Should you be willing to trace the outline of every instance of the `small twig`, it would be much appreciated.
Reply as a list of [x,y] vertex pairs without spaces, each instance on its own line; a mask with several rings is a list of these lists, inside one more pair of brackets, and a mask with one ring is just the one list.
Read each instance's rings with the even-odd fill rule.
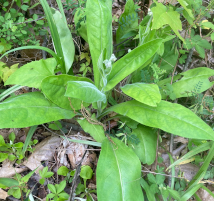
[[43,124],[41,124],[44,128],[53,134],[58,136],[62,136],[61,135],[54,132],[48,128]]
[[155,171],[157,169],[158,157],[158,146],[159,138],[160,130],[159,128],[157,134],[158,132],[157,137],[156,153],[155,166]]
[[141,172],[146,172],[158,175],[163,175],[164,176],[177,178],[182,179],[187,179],[184,177],[179,177],[165,174],[158,173],[150,171],[147,171],[141,170]]
[[13,23],[13,25],[16,25],[21,24],[34,22],[39,20],[44,19],[44,17],[40,17],[42,18],[39,18],[35,20],[28,21],[17,23]]
[[80,110],[84,118],[91,124],[98,125],[102,126],[105,131],[106,131],[106,126],[102,123],[98,121],[91,118],[91,114],[89,112],[83,105],[83,102],[81,105],[81,109]]
[[73,110],[75,114],[77,114],[74,107],[73,106],[69,97],[68,98],[70,105]]
[[135,36],[132,36],[119,43],[114,45],[114,47],[116,47],[124,43],[130,39],[134,37]]
[[[43,39],[43,41],[42,46],[45,47],[47,46],[47,36],[45,35]],[[43,60],[44,59],[48,58],[47,57],[47,52],[43,50],[42,51]]]
[[78,47],[79,55],[81,55],[81,52],[80,47],[77,42],[73,39],[73,40],[77,46]]
[[185,65],[183,69],[183,72],[187,71],[189,64],[191,60],[193,54],[194,48],[191,48],[188,55]]
[[76,169],[76,170],[72,183],[72,185],[68,201],[74,201],[74,195],[76,182],[79,174],[80,173],[81,165],[86,154],[87,150],[86,150],[83,156]]

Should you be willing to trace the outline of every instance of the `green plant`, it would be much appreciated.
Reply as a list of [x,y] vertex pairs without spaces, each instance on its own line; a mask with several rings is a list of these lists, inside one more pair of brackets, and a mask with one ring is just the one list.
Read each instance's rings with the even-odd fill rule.
[[[22,159],[24,158],[23,152],[22,149],[24,145],[22,142],[14,143],[16,135],[12,132],[9,136],[9,143],[5,143],[4,139],[0,134],[0,152],[1,150],[0,157],[0,163],[8,158],[11,162],[12,161],[16,160],[16,163],[20,164]],[[27,148],[27,151],[33,152],[35,150],[31,147],[34,146],[39,141],[35,140],[34,141],[30,141],[30,142]]]
[[8,188],[9,186],[8,195],[11,195],[16,198],[19,199],[21,198],[22,201],[24,200],[24,194],[22,193],[26,193],[26,196],[30,196],[28,195],[31,194],[31,193],[27,186],[27,183],[30,178],[34,173],[37,170],[35,169],[23,177],[19,174],[16,173],[14,179],[8,178],[0,178],[0,187],[4,189]]
[[66,186],[66,182],[65,180],[63,181],[58,184],[52,185],[54,184],[48,184],[48,188],[51,192],[51,193],[47,195],[46,199],[47,201],[51,199],[55,200],[54,201],[60,200],[64,201],[62,200],[66,200],[70,197],[69,196],[65,191],[64,193],[64,189]]
[[41,178],[39,182],[39,183],[43,185],[45,181],[45,178],[51,178],[49,177],[53,176],[54,173],[52,172],[48,172],[48,167],[46,167],[42,169],[42,170],[43,171],[39,170],[39,174]]
[[90,166],[82,166],[81,169],[80,176],[83,180],[84,184],[80,183],[78,185],[76,190],[76,194],[79,195],[80,193],[80,196],[78,197],[82,198],[86,196],[87,200],[88,201],[92,201],[94,200],[92,196],[91,197],[91,193],[95,192],[96,194],[96,190],[92,190],[87,188],[86,186],[86,182],[87,180],[92,178],[93,174],[93,172]]
[[57,170],[57,174],[60,175],[65,176],[65,180],[69,183],[71,183],[75,174],[76,170],[74,170],[70,171],[67,167],[63,166],[62,166]]
[[[192,111],[182,105],[166,101],[169,95],[164,92],[170,87],[170,98],[177,98],[194,96],[194,88],[199,81],[203,83],[198,91],[199,94],[205,91],[213,85],[208,78],[214,75],[214,71],[208,68],[200,67],[165,78],[162,73],[173,69],[171,67],[166,69],[160,66],[158,58],[164,55],[165,47],[174,49],[173,60],[177,61],[178,55],[174,57],[178,52],[177,47],[172,45],[175,36],[178,45],[184,40],[178,31],[182,28],[179,12],[172,6],[166,6],[156,1],[145,21],[141,22],[140,29],[136,18],[132,27],[124,33],[121,27],[117,30],[118,41],[130,31],[138,30],[139,45],[117,60],[113,54],[112,33],[112,1],[88,0],[86,4],[86,16],[87,40],[89,44],[93,67],[94,83],[90,78],[74,76],[71,68],[75,51],[72,39],[63,11],[61,1],[57,0],[61,13],[50,8],[45,0],[41,0],[49,25],[55,48],[56,53],[44,47],[35,47],[49,52],[54,58],[32,62],[23,66],[10,76],[5,84],[10,85],[14,84],[37,88],[42,92],[33,92],[6,99],[0,105],[1,115],[0,128],[26,127],[63,119],[69,119],[75,117],[83,130],[91,135],[102,147],[96,171],[98,200],[144,200],[141,184],[148,195],[154,198],[154,194],[149,191],[147,182],[141,179],[141,164],[152,164],[156,159],[157,129],[179,136],[202,140],[214,140],[214,131]],[[173,178],[171,188],[163,186],[163,178],[159,180],[157,175],[152,181],[153,176],[150,176],[150,184],[159,189],[164,200],[173,198],[177,200],[188,200],[197,190],[204,186],[198,182],[203,179],[205,173],[214,154],[214,146],[212,142],[202,149],[210,150],[202,166],[194,178],[189,184],[185,192],[176,192]],[[126,117],[126,124],[137,125],[133,132],[139,140],[138,144],[133,147],[130,142],[127,146],[123,141],[105,134],[106,128],[106,123],[115,117],[108,115],[113,112],[117,113],[117,117],[122,121]],[[122,92],[133,99],[129,101],[121,101],[108,108],[108,97],[112,96],[112,92],[126,77],[125,84],[121,88]],[[146,67],[153,72],[154,79],[156,84],[144,83],[137,81],[131,81],[134,74],[139,72]],[[54,186],[49,184],[52,194],[48,197],[56,199],[62,195],[66,182],[64,181]],[[133,0],[127,0],[125,11],[120,20],[136,12]],[[183,9],[194,19],[191,9],[187,8],[184,3]],[[176,163],[170,157],[173,168]],[[32,46],[18,49],[33,48]],[[60,71],[61,75],[54,75]],[[175,170],[172,169],[172,177]],[[182,4],[183,0],[178,0]],[[187,87],[190,92],[186,92]],[[128,128],[126,133],[130,133]]]
[[[30,0],[26,0],[22,2],[22,1],[18,0],[14,1],[14,0],[12,2],[8,1],[1,1],[0,4],[2,5],[2,9],[3,11],[0,15],[0,54],[3,54],[13,46],[20,45],[18,46],[25,45],[39,45],[39,40],[35,37],[39,35],[43,35],[47,34],[47,31],[43,28],[45,25],[44,19],[39,17],[36,13],[32,16],[26,19],[25,12],[27,12],[38,5],[38,3],[35,4],[30,7]],[[18,5],[18,9],[14,8],[15,3],[17,7]],[[34,24],[31,22],[35,22]]]
[[13,73],[18,69],[18,65],[20,64],[15,64],[9,67],[4,63],[2,62],[0,62],[0,81],[3,80],[3,82],[7,82],[6,81],[12,73]]
[[88,62],[84,63],[83,63],[80,65],[81,67],[79,71],[84,73],[83,74],[82,76],[85,77],[87,72],[90,71],[88,72],[92,72],[91,68],[89,67],[89,63]]

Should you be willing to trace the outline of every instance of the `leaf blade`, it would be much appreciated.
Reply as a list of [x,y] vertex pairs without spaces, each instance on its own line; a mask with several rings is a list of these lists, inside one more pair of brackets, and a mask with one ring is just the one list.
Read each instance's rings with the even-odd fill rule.
[[71,81],[67,82],[67,87],[66,91],[65,96],[75,98],[88,103],[92,103],[100,101],[105,103],[106,102],[106,98],[105,94],[100,91],[99,91],[97,87],[91,83],[84,81]]
[[114,64],[112,68],[112,70],[109,76],[108,77],[108,82],[104,90],[107,91],[112,89],[117,84],[127,76],[136,70],[140,67],[155,54],[162,42],[162,39],[157,39],[152,41],[151,41],[140,46],[136,48],[129,53],[127,54],[116,62]]
[[[102,149],[100,157],[97,168],[97,186],[98,200],[106,201],[115,200],[124,200],[122,201],[129,200],[143,200],[143,196],[142,191],[140,186],[141,168],[140,161],[131,149],[127,147],[120,141],[118,139],[112,138],[116,146],[115,146],[107,139],[103,141],[102,145]],[[123,158],[126,157],[126,160]]]
[[53,58],[52,58],[44,60],[42,59],[38,61],[34,61],[27,64],[18,69],[17,71],[12,74],[6,82],[5,85],[9,85],[14,84],[31,87],[38,88],[40,88],[41,83],[44,78],[51,75],[54,75],[54,70],[57,64],[56,60]]
[[95,85],[99,90],[100,80],[100,76],[98,64],[97,64],[100,56],[104,49],[106,49],[106,55],[104,59],[110,59],[110,57],[112,53],[113,48],[112,41],[112,1],[96,0],[88,0],[86,4],[86,8],[87,12],[86,14],[87,30],[88,41],[92,58],[94,75]]
[[157,106],[157,102],[158,104],[161,100],[161,94],[160,94],[158,86],[154,84],[135,83],[134,83],[132,84],[126,84],[125,86],[121,87],[122,91],[127,95],[142,103],[155,107]]
[[[41,87],[43,92],[46,96],[47,98],[60,107],[70,110],[72,110],[68,97],[65,97],[64,95],[66,91],[66,86],[68,81],[83,81],[92,82],[90,79],[86,78],[79,77],[68,75],[63,74],[61,75],[55,75],[47,77],[46,78],[42,80]],[[72,105],[74,109],[80,109],[81,107],[81,101],[77,99],[70,98],[71,102]]]
[[164,101],[160,102],[157,107],[152,107],[138,102],[134,100],[119,104],[110,108],[105,111],[102,116],[109,112],[109,111],[113,111],[122,115],[127,116],[132,119],[138,122],[147,126],[158,128],[170,133],[184,137],[197,139],[201,139],[214,140],[214,133],[212,129],[202,120],[190,110],[178,104]]
[[0,123],[0,128],[20,128],[32,126],[37,125],[48,122],[66,118],[71,118],[76,115],[72,112],[72,111],[60,108],[46,99],[40,92],[31,92],[33,93],[28,93],[14,97],[8,99],[0,103],[0,110],[1,114]]

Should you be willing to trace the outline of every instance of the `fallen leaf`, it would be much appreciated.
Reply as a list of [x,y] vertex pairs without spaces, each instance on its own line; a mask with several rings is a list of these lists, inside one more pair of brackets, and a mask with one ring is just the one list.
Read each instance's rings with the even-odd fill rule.
[[13,165],[14,163],[8,160],[8,159],[4,161],[3,162],[2,167],[0,169],[0,177],[9,178],[13,176],[17,173],[20,173],[25,171],[29,168],[14,168]]
[[30,156],[23,164],[29,168],[29,169],[33,170],[39,167],[36,171],[37,174],[39,171],[39,170],[43,169],[43,166],[41,165],[41,161],[50,161],[53,159],[54,153],[59,146],[61,141],[60,139],[61,138],[56,136],[52,136],[47,138],[35,146],[35,150],[34,151]]
[[214,198],[205,190],[201,188],[197,191],[197,194],[202,201],[214,201]]
[[0,189],[0,199],[6,200],[6,199],[9,195],[8,196],[7,192],[2,189]]

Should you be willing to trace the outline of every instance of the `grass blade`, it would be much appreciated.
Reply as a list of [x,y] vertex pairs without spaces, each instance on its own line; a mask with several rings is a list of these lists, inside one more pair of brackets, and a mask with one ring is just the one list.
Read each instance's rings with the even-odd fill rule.
[[189,184],[189,186],[193,185],[195,181],[197,181],[200,177],[203,172],[206,172],[212,159],[214,155],[214,143],[212,143],[212,146],[203,164],[197,173],[194,177]]
[[48,22],[48,26],[49,26],[52,38],[54,44],[55,50],[58,56],[61,57],[63,62],[61,67],[62,73],[63,73],[67,72],[65,70],[64,58],[61,44],[60,39],[56,25],[54,20],[53,15],[49,6],[46,0],[40,0],[40,2],[44,10],[45,14],[46,17]]
[[0,101],[1,101],[8,96],[14,92],[18,90],[24,86],[16,85],[15,85],[6,90],[4,92],[0,94]]
[[63,6],[61,0],[56,0],[57,3],[61,14],[65,23],[67,24],[67,21],[64,13]]
[[16,48],[15,48],[11,50],[10,50],[3,54],[0,58],[1,59],[6,55],[12,52],[25,49],[36,49],[43,50],[47,52],[53,56],[56,60],[58,64],[62,65],[62,62],[59,56],[51,50],[48,48],[40,46],[24,46]]
[[101,145],[102,143],[91,141],[83,140],[73,139],[67,138],[63,136],[61,136],[63,139],[68,140],[72,142],[84,144],[90,145],[94,146],[101,147]]
[[36,126],[32,126],[29,131],[26,138],[23,148],[22,153],[24,157],[24,155],[25,153],[29,144],[34,133],[38,125],[34,125]]
[[207,150],[210,149],[213,143],[214,142],[209,142],[205,143],[192,150],[183,156],[178,160],[176,161],[167,168],[168,169],[169,169],[175,166],[188,159],[197,154]]
[[150,201],[155,201],[155,199],[154,195],[150,190],[150,188],[146,181],[142,178],[140,179],[140,183],[142,187],[145,191],[148,199]]
[[195,194],[197,190],[203,186],[203,184],[197,184],[197,185],[187,190],[183,196],[181,197],[180,201],[186,201],[190,198]]

